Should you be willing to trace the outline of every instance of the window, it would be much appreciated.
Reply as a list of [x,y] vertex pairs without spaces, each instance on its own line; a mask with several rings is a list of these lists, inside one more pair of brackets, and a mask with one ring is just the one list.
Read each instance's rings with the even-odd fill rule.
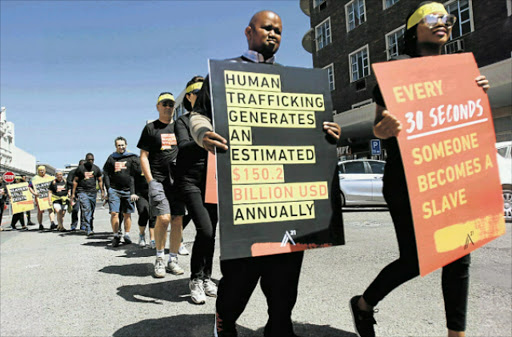
[[384,163],[375,161],[368,161],[369,166],[370,165],[373,174],[383,174],[384,172]]
[[323,68],[323,69],[327,69],[328,73],[329,87],[331,91],[335,90],[335,81],[334,70],[334,66],[332,62],[331,64]]
[[390,60],[391,58],[399,55],[399,42],[403,37],[405,30],[405,24],[397,29],[387,34],[386,35],[386,47],[387,59]]
[[327,0],[314,0],[313,3],[313,7],[315,8],[319,6]]
[[367,45],[349,55],[350,73],[351,83],[358,80],[369,75],[370,75],[368,45]]
[[386,9],[390,7],[399,1],[400,0],[383,0],[384,4],[382,5],[384,5],[384,9]]
[[317,25],[315,29],[315,33],[316,47],[317,51],[323,48],[332,42],[331,37],[330,22],[330,18],[327,18],[327,19],[318,25]]
[[354,109],[359,108],[366,105],[373,103],[373,99],[371,98],[366,100],[365,100],[351,105],[351,109]]
[[347,162],[343,164],[344,166],[344,173],[347,174],[362,174],[366,173],[365,171],[364,162],[362,161],[354,161],[352,162]]
[[345,7],[347,27],[347,32],[348,32],[360,25],[366,21],[365,8],[365,0],[353,0],[346,4]]
[[452,30],[451,39],[454,39],[471,32],[474,30],[473,26],[472,13],[472,9],[471,0],[457,0],[445,3],[445,7],[449,13],[454,15],[458,18]]

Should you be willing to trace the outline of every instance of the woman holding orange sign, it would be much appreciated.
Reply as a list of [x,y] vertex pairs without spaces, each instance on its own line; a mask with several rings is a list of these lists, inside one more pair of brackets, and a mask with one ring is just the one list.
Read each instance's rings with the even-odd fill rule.
[[[375,306],[394,289],[411,279],[419,275],[418,256],[412,215],[404,169],[396,137],[402,129],[402,125],[394,115],[387,110],[380,90],[377,86],[374,91],[374,97],[377,104],[374,133],[378,138],[383,139],[388,155],[383,180],[383,193],[393,220],[398,242],[400,257],[383,269],[362,295],[353,297],[350,301],[356,331],[360,337],[374,337],[375,333],[373,325],[377,323],[373,316]],[[429,1],[421,3],[407,18],[404,39],[403,54],[395,59],[440,55],[444,44],[449,41],[452,28],[456,21],[456,17],[448,13],[442,4]],[[469,254],[443,267],[442,284],[448,332],[448,337],[465,336],[466,320],[466,313],[468,294],[470,256]],[[478,76],[474,83],[486,91],[490,88],[485,76]]]

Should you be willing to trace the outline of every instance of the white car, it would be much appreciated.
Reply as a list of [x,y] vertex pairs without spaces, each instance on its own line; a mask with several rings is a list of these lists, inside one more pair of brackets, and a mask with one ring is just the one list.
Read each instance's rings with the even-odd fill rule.
[[357,160],[340,161],[338,164],[342,206],[354,206],[373,205],[386,206],[382,191],[383,183],[382,179],[384,171],[385,162],[376,160],[365,159]]
[[497,161],[499,170],[500,180],[502,187],[504,203],[504,217],[507,222],[512,222],[512,152],[512,141],[508,141],[504,142],[500,142],[496,144],[497,152]]

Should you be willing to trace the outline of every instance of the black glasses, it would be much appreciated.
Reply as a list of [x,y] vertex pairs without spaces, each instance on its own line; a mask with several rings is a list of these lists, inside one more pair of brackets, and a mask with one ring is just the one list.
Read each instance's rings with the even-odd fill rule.
[[422,22],[432,29],[436,26],[439,20],[448,28],[452,28],[455,23],[457,19],[455,15],[449,14],[438,14],[440,15],[433,14],[429,14],[422,18]]
[[174,107],[174,102],[170,101],[165,101],[161,103],[163,107]]

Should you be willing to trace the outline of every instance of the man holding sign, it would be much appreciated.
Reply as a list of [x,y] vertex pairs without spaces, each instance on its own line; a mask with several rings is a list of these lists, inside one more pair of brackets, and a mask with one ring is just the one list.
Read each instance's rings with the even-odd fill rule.
[[[470,194],[470,190],[482,182],[469,179],[479,178],[478,173],[488,170],[487,178],[483,175],[489,186],[496,181],[492,175],[492,157],[496,158],[492,124],[472,118],[484,113],[485,93],[490,88],[485,76],[479,76],[473,57],[467,54],[439,56],[443,46],[449,39],[456,17],[448,13],[442,4],[434,2],[423,2],[407,17],[404,38],[404,55],[399,57],[402,61],[373,65],[380,87],[375,88],[374,97],[377,104],[374,134],[383,141],[388,153],[383,181],[383,193],[393,220],[398,242],[400,257],[383,269],[361,296],[354,296],[349,302],[358,336],[375,337],[373,312],[376,305],[395,288],[420,274],[424,275],[443,266],[442,285],[449,337],[465,336],[469,277],[470,251],[505,232],[499,217],[502,207],[499,201],[500,194],[484,188]],[[486,207],[469,204],[475,194],[488,193]],[[473,104],[466,99],[464,104],[452,105],[466,93],[481,97]],[[479,156],[486,146],[491,149],[490,160],[480,160]],[[467,66],[457,73],[455,67],[465,62]],[[393,72],[385,74],[382,68],[394,66]],[[489,211],[489,216],[479,219],[478,210],[482,214]],[[425,106],[438,106],[422,112]],[[483,129],[473,129],[479,123]],[[474,210],[462,209],[469,206]],[[400,71],[404,76],[396,76]]]
[[[223,276],[219,284],[216,308],[216,336],[237,336],[236,327],[236,321],[243,311],[259,279],[263,292],[267,298],[269,318],[264,330],[264,336],[269,337],[291,337],[295,336],[291,319],[292,310],[296,302],[298,283],[303,257],[303,251],[289,253],[245,258],[238,258],[227,260],[221,260],[221,269]],[[240,63],[258,63],[273,66],[275,60],[274,55],[278,50],[281,41],[282,23],[280,17],[272,11],[262,11],[254,14],[245,30],[249,49],[242,56],[231,60]],[[227,141],[224,137],[213,131],[211,120],[212,112],[209,81],[206,79],[197,99],[191,119],[191,135],[200,146],[213,153],[216,149],[222,151],[228,150]],[[324,122],[323,127],[326,133],[335,139],[339,139],[340,129],[336,123]]]
[[36,203],[38,208],[37,218],[39,226],[39,230],[44,230],[44,226],[42,224],[44,211],[48,209],[49,220],[50,218],[51,224],[50,229],[52,230],[57,228],[57,226],[54,222],[54,217],[53,210],[51,202],[51,198],[48,192],[49,186],[51,182],[56,178],[46,174],[46,167],[42,165],[37,168],[37,175],[31,181],[29,185],[29,189],[30,191],[36,199]]

